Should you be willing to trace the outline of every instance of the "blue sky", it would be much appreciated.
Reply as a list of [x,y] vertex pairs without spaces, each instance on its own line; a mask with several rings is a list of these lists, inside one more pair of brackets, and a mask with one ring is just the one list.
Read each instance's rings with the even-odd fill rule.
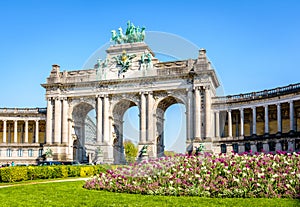
[[111,30],[126,26],[127,20],[131,20],[136,25],[145,26],[148,31],[158,31],[176,34],[192,42],[200,48],[206,48],[208,56],[212,62],[222,83],[226,95],[267,89],[299,82],[300,50],[300,2],[296,0],[255,0],[241,1],[237,0],[225,1],[221,0],[175,1],[119,1],[65,0],[13,0],[9,1],[0,1],[0,47],[0,66],[1,70],[0,87],[0,107],[45,107],[44,89],[39,85],[45,82],[50,72],[52,64],[60,64],[62,70],[71,70],[80,69],[93,52],[109,41]]

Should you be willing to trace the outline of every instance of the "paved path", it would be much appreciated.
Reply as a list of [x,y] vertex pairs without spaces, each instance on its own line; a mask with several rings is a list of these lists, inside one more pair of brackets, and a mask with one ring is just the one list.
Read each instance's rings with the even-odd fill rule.
[[17,186],[27,185],[38,184],[48,183],[61,182],[65,182],[80,181],[82,180],[83,181],[89,180],[91,178],[72,178],[68,179],[54,180],[47,180],[39,182],[35,182],[23,183],[18,184],[18,183],[13,184],[5,185],[0,186],[0,188],[3,188]]

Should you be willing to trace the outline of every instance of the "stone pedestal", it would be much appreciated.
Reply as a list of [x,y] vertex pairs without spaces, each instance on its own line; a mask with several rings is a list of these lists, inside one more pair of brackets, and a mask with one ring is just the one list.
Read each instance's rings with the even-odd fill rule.
[[43,152],[45,153],[49,147],[50,150],[52,150],[52,154],[51,159],[54,160],[60,161],[64,161],[68,160],[69,155],[68,150],[68,146],[61,144],[56,144],[58,145],[52,144],[54,145],[44,145],[43,148]]
[[113,146],[109,145],[102,145],[101,148],[103,151],[103,162],[107,164],[113,164],[114,162],[114,157],[113,150],[114,152]]

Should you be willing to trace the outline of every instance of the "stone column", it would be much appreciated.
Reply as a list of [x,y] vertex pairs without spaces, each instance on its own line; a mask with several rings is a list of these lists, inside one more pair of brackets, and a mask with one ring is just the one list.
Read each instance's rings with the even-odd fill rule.
[[268,105],[264,105],[265,113],[265,135],[269,134],[269,124],[268,109]]
[[294,130],[294,110],[293,101],[292,99],[289,103],[290,115],[290,131],[293,132]]
[[235,125],[236,123],[235,127],[236,125],[235,130],[235,137],[239,137],[239,125],[238,114],[236,114],[235,118],[236,116],[236,122]]
[[215,128],[216,126],[215,130],[216,128],[215,134],[216,132],[216,137],[219,138],[220,136],[220,113],[221,112],[217,111],[215,113],[216,118],[215,123]]
[[96,99],[97,101],[97,108],[96,106],[97,111],[96,114],[97,118],[96,122],[97,120],[97,133],[96,140],[97,138],[97,143],[101,143],[103,142],[102,129],[102,123],[103,125],[102,121],[103,119],[102,115],[103,111],[101,110],[103,110],[102,106],[103,108],[102,98],[99,96],[98,95]]
[[61,105],[61,100],[58,96],[56,99],[55,97],[55,108],[54,117],[55,115],[54,120],[54,143],[59,144],[61,143],[61,128],[62,122],[61,117],[62,113],[60,112],[62,112]]
[[196,87],[194,93],[195,99],[194,110],[195,118],[194,122],[195,124],[194,128],[195,134],[194,132],[195,139],[201,139],[201,129],[202,125],[201,116],[201,102],[200,87]]
[[210,118],[211,112],[210,97],[209,90],[209,86],[206,86],[205,89],[205,136],[206,138],[210,137],[211,133],[210,134],[211,124],[211,116]]
[[6,133],[7,125],[7,121],[5,120],[3,120],[3,143],[6,143],[7,142]]
[[256,107],[254,107],[256,106],[252,107],[252,114],[253,126],[252,135],[256,135]]
[[14,143],[17,143],[18,135],[18,131],[17,127],[18,125],[17,120],[14,120]]
[[109,102],[108,95],[105,95],[104,98],[103,103],[104,101],[103,106],[104,104],[103,109],[103,139],[106,144],[109,142],[110,134],[109,135],[110,130],[109,121],[110,123],[109,116]]
[[25,120],[25,138],[24,142],[27,143],[28,143],[28,120]]
[[231,137],[232,137],[232,116],[230,108],[228,111],[228,136]]
[[152,112],[153,108],[153,93],[151,92],[148,93],[147,102],[147,141],[151,141],[154,140],[153,129],[153,110]]
[[146,143],[146,101],[145,94],[143,93],[139,94],[141,95],[140,100],[141,104],[140,105],[140,142],[144,143],[145,141]]
[[282,122],[281,117],[281,106],[279,102],[277,105],[277,122],[278,132],[276,133],[281,133],[282,131],[282,125],[281,120]]
[[240,136],[243,137],[244,135],[244,110],[242,107],[240,110],[240,124],[241,122],[240,127]]
[[193,100],[192,91],[189,89],[187,89],[187,97],[186,114],[186,132],[187,140],[189,140],[189,141],[193,139],[193,133],[192,128],[193,130],[193,117],[192,106]]
[[51,98],[48,98],[47,101],[47,118],[46,123],[47,121],[46,126],[46,143],[48,144],[52,144],[52,130],[53,122],[52,124],[53,108]]
[[61,103],[63,103],[62,120],[62,143],[67,144],[68,142],[68,102],[67,98],[63,98],[63,102]]
[[35,141],[33,142],[38,143],[39,143],[39,120],[35,120]]

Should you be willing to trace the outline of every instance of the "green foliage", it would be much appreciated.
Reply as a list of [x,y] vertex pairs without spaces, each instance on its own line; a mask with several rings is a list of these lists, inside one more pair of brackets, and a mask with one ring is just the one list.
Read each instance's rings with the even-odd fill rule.
[[124,144],[126,159],[127,163],[134,163],[138,154],[138,148],[130,141],[128,140],[124,142]]
[[80,175],[80,166],[74,166],[68,165],[70,166],[66,166],[68,171],[68,177],[79,177]]
[[164,151],[164,155],[167,156],[174,157],[176,154],[176,152],[172,151]]
[[39,166],[17,167],[19,166],[13,167],[8,167],[0,168],[0,182],[14,182],[30,180],[43,179],[59,178],[76,177],[84,177],[91,176],[101,173],[99,172],[104,172],[108,169],[112,168],[108,165],[100,165],[90,166],[86,165],[72,166],[56,165],[58,166],[52,165],[54,166]]
[[27,180],[27,167],[7,167],[3,168],[0,168],[1,180],[1,182],[14,182],[18,181]]
[[94,168],[90,166],[83,166],[85,167],[81,167],[80,170],[80,177],[84,177],[93,175],[94,173]]
[[190,197],[163,196],[120,193],[116,193],[104,191],[92,191],[82,188],[83,181],[78,181],[74,182],[52,183],[47,183],[31,185],[26,185],[4,188],[0,188],[0,194],[1,206],[28,206],[32,207],[37,206],[141,206],[145,207],[164,206],[203,206],[207,207],[216,206],[236,206],[240,207],[259,206],[283,206],[299,206],[299,200],[295,199],[268,199],[246,198],[241,199],[225,198],[212,198]]

